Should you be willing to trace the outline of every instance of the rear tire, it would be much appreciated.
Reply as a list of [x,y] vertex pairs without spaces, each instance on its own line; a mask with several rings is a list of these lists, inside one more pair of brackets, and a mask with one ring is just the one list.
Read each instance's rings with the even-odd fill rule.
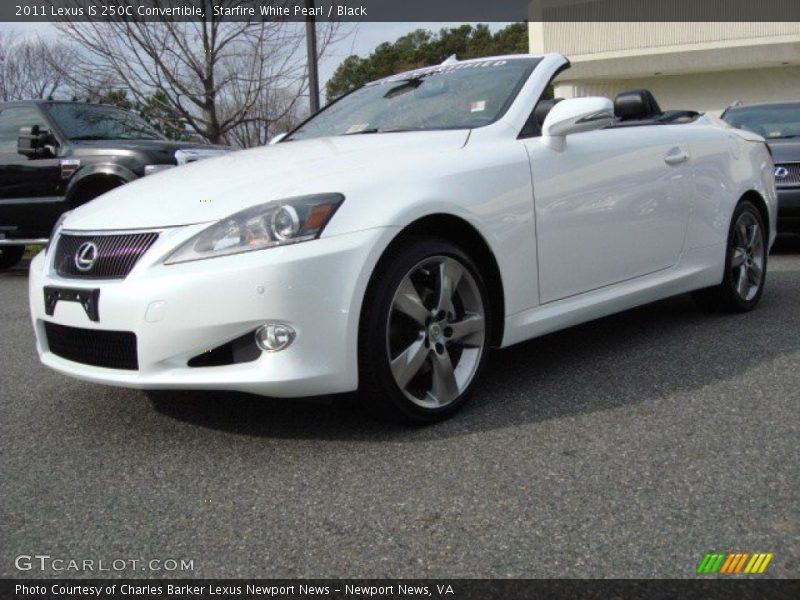
[[755,308],[763,293],[767,273],[768,245],[768,235],[761,213],[751,201],[743,200],[735,209],[730,226],[726,254],[724,278],[720,285],[694,292],[695,301],[704,309],[716,312],[746,312]]
[[365,299],[359,331],[359,395],[370,412],[384,420],[419,423],[431,423],[448,418],[463,406],[472,391],[486,360],[491,334],[490,304],[485,285],[475,264],[465,252],[447,240],[416,235],[401,247],[391,249],[378,266],[380,275],[373,278]]
[[0,249],[0,270],[5,270],[10,269],[18,264],[24,255],[25,250],[25,246],[2,246]]

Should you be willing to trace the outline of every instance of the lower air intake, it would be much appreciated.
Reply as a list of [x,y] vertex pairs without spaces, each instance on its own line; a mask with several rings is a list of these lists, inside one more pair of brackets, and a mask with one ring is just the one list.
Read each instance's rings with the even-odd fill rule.
[[125,370],[138,370],[137,345],[137,339],[135,334],[131,332],[87,329],[65,326],[45,321],[44,325],[49,351],[60,357],[70,361],[93,366]]

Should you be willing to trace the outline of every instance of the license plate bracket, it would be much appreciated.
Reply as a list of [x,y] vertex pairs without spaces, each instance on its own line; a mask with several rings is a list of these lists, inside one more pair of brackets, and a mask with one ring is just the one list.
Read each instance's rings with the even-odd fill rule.
[[76,302],[82,305],[87,315],[92,322],[99,322],[99,301],[100,289],[70,288],[51,286],[44,286],[45,313],[49,316],[53,316],[58,301]]

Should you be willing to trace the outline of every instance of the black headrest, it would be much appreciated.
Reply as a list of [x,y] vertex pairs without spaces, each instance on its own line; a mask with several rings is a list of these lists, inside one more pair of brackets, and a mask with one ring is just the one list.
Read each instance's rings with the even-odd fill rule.
[[658,115],[662,112],[652,93],[649,90],[643,89],[622,92],[615,97],[614,104],[614,111],[616,116],[622,120],[647,119],[652,118]]
[[554,106],[559,102],[563,100],[563,98],[554,98],[550,99],[543,99],[538,102],[534,110],[534,116],[539,126],[542,126],[547,115]]

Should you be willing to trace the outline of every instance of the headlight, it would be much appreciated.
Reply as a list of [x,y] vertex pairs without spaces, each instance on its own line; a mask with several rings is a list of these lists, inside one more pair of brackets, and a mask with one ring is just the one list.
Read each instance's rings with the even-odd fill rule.
[[70,210],[62,213],[55,224],[52,229],[47,243],[45,247],[45,255],[48,252],[50,247],[62,226],[63,222],[72,211]]
[[208,227],[185,242],[165,258],[164,264],[173,264],[241,253],[317,239],[344,198],[341,194],[331,193],[303,196],[265,203],[236,213]]

